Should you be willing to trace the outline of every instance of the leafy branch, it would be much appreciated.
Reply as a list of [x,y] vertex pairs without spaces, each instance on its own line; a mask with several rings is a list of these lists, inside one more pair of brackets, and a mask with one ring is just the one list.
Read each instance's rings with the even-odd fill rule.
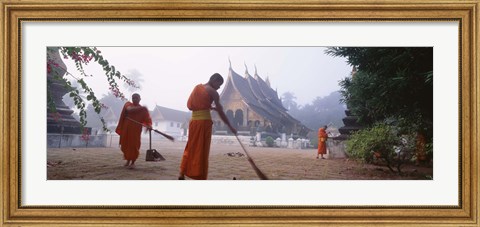
[[[52,57],[53,51],[51,48],[47,53],[47,73],[53,73],[53,78],[63,84],[69,93],[69,96],[74,100],[75,106],[79,109],[80,123],[83,128],[87,123],[86,119],[87,115],[86,108],[86,103],[90,101],[95,111],[99,115],[102,108],[108,108],[99,101],[94,92],[87,84],[83,78],[78,78],[76,77],[66,69],[57,64]],[[88,75],[85,71],[84,67],[93,61],[99,64],[105,73],[109,86],[109,88],[116,97],[125,100],[125,96],[120,90],[117,81],[117,79],[124,81],[127,85],[138,88],[134,81],[125,76],[106,60],[101,53],[102,52],[95,47],[59,47],[57,51],[61,53],[64,59],[70,59],[74,61],[77,70],[84,77],[91,77],[94,75]],[[50,89],[52,81],[48,80],[47,85],[47,91],[48,108],[51,113],[56,113],[55,103],[52,98]],[[81,86],[82,92],[69,81],[56,72],[55,68],[61,69],[74,79]],[[109,131],[105,124],[104,118],[99,116],[105,131]],[[80,94],[86,94],[85,98]]]

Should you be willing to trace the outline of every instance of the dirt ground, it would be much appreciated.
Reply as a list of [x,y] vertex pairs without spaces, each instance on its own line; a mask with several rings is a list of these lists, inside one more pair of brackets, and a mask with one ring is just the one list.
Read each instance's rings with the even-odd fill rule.
[[[136,169],[128,169],[123,166],[125,162],[119,148],[115,146],[103,148],[48,148],[47,153],[47,180],[176,180],[183,151],[186,142],[172,142],[164,140],[153,141],[152,147],[161,153],[167,160],[156,162],[145,162],[145,155],[148,145],[147,141],[143,141],[139,159],[136,163]],[[433,168],[429,165],[423,165],[405,164],[402,168],[403,174],[393,173],[385,166],[380,165],[364,164],[350,159],[328,159],[316,159],[316,149],[308,149],[264,148],[246,146],[247,150],[260,170],[271,180],[416,180],[433,180]],[[258,177],[247,160],[242,149],[239,144],[226,145],[213,143],[211,147],[208,180],[215,180],[258,180]]]

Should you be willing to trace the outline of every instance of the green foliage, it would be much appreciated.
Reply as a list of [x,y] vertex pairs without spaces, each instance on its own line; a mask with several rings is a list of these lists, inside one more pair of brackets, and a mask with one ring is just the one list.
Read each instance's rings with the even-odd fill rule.
[[274,145],[274,140],[271,136],[267,136],[266,139],[266,143],[268,147],[273,147]]
[[346,144],[346,151],[349,156],[355,158],[360,159],[368,163],[372,162],[374,153],[375,152],[381,151],[386,153],[393,152],[393,147],[396,143],[395,139],[392,135],[390,127],[384,124],[373,127],[361,130],[354,133],[349,139]]
[[415,143],[415,139],[414,134],[409,134],[399,135],[398,128],[385,123],[381,123],[373,126],[373,127],[364,129],[356,132],[346,141],[346,151],[349,156],[356,159],[359,159],[367,163],[371,163],[376,158],[383,160],[386,162],[388,168],[392,171],[394,171],[392,167],[396,167],[398,172],[401,172],[400,166],[406,161],[410,160],[413,154]]
[[433,125],[433,47],[383,48],[358,48],[330,47],[326,52],[331,55],[346,57],[349,63],[358,70],[351,78],[347,78],[340,82],[343,99],[349,108],[359,119],[363,124],[370,125],[388,118],[404,119],[410,125],[404,125],[399,127],[411,127],[411,123],[418,127],[417,130],[432,132]]
[[429,144],[428,142],[425,146],[425,148],[426,154],[429,160],[431,160],[433,157],[433,144],[431,141]]
[[[72,86],[72,83],[65,78],[63,74],[59,76],[55,68],[62,68],[52,58],[55,51],[59,51],[62,55],[64,59],[69,59],[74,61],[76,68],[84,78],[94,75],[87,75],[83,67],[92,61],[98,63],[103,69],[108,82],[109,88],[116,97],[124,100],[125,98],[118,85],[116,79],[120,79],[128,85],[134,87],[138,87],[132,80],[125,76],[112,65],[102,56],[101,51],[94,47],[60,47],[58,48],[47,48],[47,71],[54,74],[52,79],[63,84],[69,93],[69,96],[74,102],[75,107],[80,111],[79,116],[81,125],[83,126],[87,125],[87,117],[86,104],[91,103],[94,110],[97,115],[101,113],[101,109],[105,107],[97,98],[94,92],[82,78],[77,78],[66,69],[62,69],[68,75],[74,78],[74,80],[79,86]],[[51,97],[50,85],[52,81],[48,80],[47,87],[47,92],[48,110],[54,114],[56,111],[55,104]],[[102,117],[100,117],[104,130],[108,131]]]

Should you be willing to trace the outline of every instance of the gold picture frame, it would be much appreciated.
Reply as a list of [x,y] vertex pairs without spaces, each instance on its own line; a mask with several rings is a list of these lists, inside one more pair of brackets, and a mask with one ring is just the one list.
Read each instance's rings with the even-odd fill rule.
[[[37,225],[59,226],[88,225],[110,226],[125,225],[184,225],[193,224],[212,225],[216,224],[235,225],[317,225],[322,224],[359,226],[370,224],[393,225],[450,225],[477,226],[479,222],[479,141],[479,126],[478,117],[480,108],[479,93],[480,84],[479,71],[479,19],[480,4],[478,0],[470,1],[436,0],[426,2],[410,0],[385,0],[381,1],[351,0],[332,1],[324,0],[252,0],[240,1],[228,0],[206,1],[180,0],[175,1],[159,0],[120,0],[116,1],[74,0],[70,1],[48,0],[1,0],[2,17],[1,30],[2,50],[0,90],[1,148],[0,167],[2,197],[1,212],[1,224],[14,226]],[[459,126],[461,138],[459,149],[459,171],[460,193],[458,206],[403,206],[399,207],[350,205],[344,206],[162,206],[24,206],[20,203],[21,169],[21,113],[19,109],[21,84],[21,22],[34,20],[48,21],[126,21],[130,20],[149,21],[161,20],[180,21],[363,21],[455,21],[459,23],[459,49],[460,101],[459,112],[461,120]]]

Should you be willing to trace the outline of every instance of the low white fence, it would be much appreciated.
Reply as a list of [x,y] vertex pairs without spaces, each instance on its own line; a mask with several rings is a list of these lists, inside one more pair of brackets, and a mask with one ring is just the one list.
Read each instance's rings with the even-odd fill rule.
[[[309,139],[296,139],[291,138],[287,140],[286,139],[282,141],[279,137],[274,142],[273,147],[277,147],[295,149],[306,149],[311,148]],[[212,143],[219,144],[235,145],[239,145],[237,140],[234,136],[212,135]],[[248,136],[244,136],[238,135],[240,140],[244,145],[260,147],[268,147],[265,140],[257,141],[256,137]]]
[[107,143],[107,135],[103,134],[99,135],[90,135],[87,137],[83,136],[80,134],[47,134],[47,147],[50,148],[74,147],[106,147]]

